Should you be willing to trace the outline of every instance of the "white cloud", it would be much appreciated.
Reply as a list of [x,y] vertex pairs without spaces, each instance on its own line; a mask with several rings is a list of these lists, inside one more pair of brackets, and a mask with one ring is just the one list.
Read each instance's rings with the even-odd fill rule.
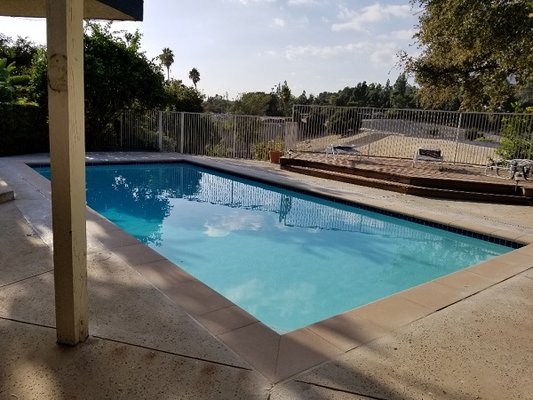
[[332,25],[331,29],[334,31],[351,30],[363,32],[369,32],[368,28],[378,22],[391,19],[389,18],[405,18],[413,16],[410,5],[383,5],[376,3],[372,5],[364,7],[359,11],[349,9],[343,5],[339,6],[338,18],[343,21]]
[[380,44],[381,45],[376,45],[376,49],[370,54],[370,58],[372,63],[380,65],[388,66],[392,66],[396,64],[398,60],[397,54],[400,49],[394,45]]
[[289,0],[287,4],[290,6],[303,6],[316,5],[320,3],[316,0]]
[[278,0],[238,0],[241,4],[245,5],[257,3],[273,3],[277,1]]
[[259,215],[256,216],[252,215],[239,215],[235,213],[235,214],[219,217],[215,217],[212,222],[207,222],[203,225],[206,229],[204,233],[210,237],[223,237],[227,236],[234,231],[256,231],[260,230],[264,223],[263,217]]
[[315,46],[311,45],[305,46],[288,46],[285,51],[285,55],[288,60],[300,57],[307,57],[330,58],[345,54],[352,54],[359,53],[369,46],[367,42],[360,42],[358,43],[351,43],[343,45],[327,46]]
[[391,32],[388,36],[389,39],[393,40],[408,41],[413,40],[413,37],[417,31],[414,29],[406,29],[404,30],[400,30]]
[[278,27],[285,27],[285,21],[283,19],[279,18],[274,18],[272,24],[273,26]]
[[264,56],[271,57],[278,57],[279,55],[280,54],[276,51],[274,50],[268,50],[260,52],[258,54],[259,57],[266,57]]

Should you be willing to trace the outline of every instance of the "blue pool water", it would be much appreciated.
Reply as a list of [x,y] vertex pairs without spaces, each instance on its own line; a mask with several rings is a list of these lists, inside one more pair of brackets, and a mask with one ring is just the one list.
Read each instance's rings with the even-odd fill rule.
[[[288,332],[450,273],[512,250],[505,246],[358,208],[258,183],[183,163],[168,164],[87,166],[87,201],[88,205],[278,332]],[[49,176],[49,170],[40,168],[39,172]]]

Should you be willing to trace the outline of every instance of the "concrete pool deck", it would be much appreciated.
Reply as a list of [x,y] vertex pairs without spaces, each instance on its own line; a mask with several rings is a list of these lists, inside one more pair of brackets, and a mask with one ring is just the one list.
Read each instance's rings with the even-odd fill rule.
[[[280,399],[290,398],[389,399],[420,398],[530,398],[533,392],[532,369],[533,251],[531,244],[493,261],[450,276],[446,282],[435,282],[370,305],[358,315],[347,314],[283,339],[272,337],[255,323],[242,325],[241,313],[234,313],[188,277],[175,272],[174,281],[184,289],[179,291],[155,273],[166,261],[147,251],[99,216],[89,213],[88,273],[91,314],[90,340],[72,349],[55,345],[49,197],[46,182],[22,163],[23,158],[0,158],[0,175],[15,191],[17,200],[0,204],[0,398],[239,398]],[[512,206],[425,199],[282,172],[271,164],[230,160],[207,162],[227,165],[244,173],[313,188],[320,192],[422,218],[525,243],[533,242],[533,210],[527,206]],[[91,160],[176,159],[177,155],[151,154],[90,154]],[[26,161],[45,162],[43,156],[25,157]],[[234,331],[226,331],[234,323]]]

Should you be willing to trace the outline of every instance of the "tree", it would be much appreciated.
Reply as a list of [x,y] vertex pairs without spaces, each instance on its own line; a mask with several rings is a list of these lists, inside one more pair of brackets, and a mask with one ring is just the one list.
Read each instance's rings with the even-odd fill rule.
[[408,57],[405,53],[402,58],[408,72],[413,73],[417,82],[421,87],[421,98],[425,106],[437,107],[452,101],[458,94],[462,109],[472,110],[508,108],[515,92],[531,78],[533,73],[533,42],[531,35],[533,28],[533,2],[529,0],[412,0],[423,8],[419,18],[419,29],[415,36],[423,53],[417,57]]
[[33,66],[33,60],[38,51],[43,48],[38,46],[26,39],[19,37],[14,41],[9,37],[0,34],[0,59],[6,59],[6,66],[10,66],[9,79],[10,90],[13,101],[19,103],[27,103],[31,95],[29,84]]
[[8,64],[15,63],[14,75],[27,75],[32,66],[33,57],[41,47],[36,45],[27,39],[19,37],[15,40],[12,39],[4,35],[0,34],[0,59],[5,58]]
[[211,113],[224,114],[228,113],[232,105],[230,100],[221,96],[217,94],[217,95],[207,98],[203,105],[203,111],[207,113]]
[[267,111],[269,110],[272,100],[272,95],[262,92],[248,92],[241,95],[241,97],[234,102],[234,106],[233,111],[235,114],[248,115],[267,115]]
[[164,105],[166,97],[163,86],[164,77],[157,65],[147,59],[144,53],[139,52],[139,44],[141,35],[137,32],[131,36],[125,38],[122,32],[110,32],[111,24],[101,25],[89,23],[85,37],[85,92],[87,149],[94,148],[97,142],[97,137],[112,134],[114,127],[114,123],[125,110],[139,110],[150,109]]
[[399,76],[394,84],[392,88],[391,95],[391,104],[392,108],[410,108],[415,105],[414,98],[414,91],[413,87],[408,84],[407,78],[405,73]]
[[174,63],[174,56],[172,50],[169,48],[164,48],[159,56],[159,58],[163,66],[165,66],[167,70],[167,81],[170,80],[169,73],[170,66]]
[[172,79],[165,84],[165,91],[167,95],[167,108],[168,108],[174,111],[193,112],[202,112],[203,108],[202,109],[203,98],[195,88],[185,86],[181,80],[176,80]]
[[278,96],[280,100],[281,110],[282,115],[288,117],[291,113],[293,97],[290,88],[285,80],[282,86],[278,85]]
[[11,102],[14,98],[14,94],[15,90],[12,84],[12,74],[15,68],[15,62],[7,64],[7,59],[3,58],[5,59],[0,59],[0,102]]
[[195,88],[196,90],[197,84],[200,80],[200,75],[199,71],[195,68],[193,68],[189,73],[189,77],[193,82]]

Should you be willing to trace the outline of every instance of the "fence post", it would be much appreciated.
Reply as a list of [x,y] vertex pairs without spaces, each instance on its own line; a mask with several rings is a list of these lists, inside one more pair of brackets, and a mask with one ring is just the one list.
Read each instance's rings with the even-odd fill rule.
[[233,118],[233,147],[232,151],[233,153],[232,157],[235,158],[236,158],[236,139],[237,133],[236,135],[237,129],[237,125],[236,127],[237,119],[236,115],[234,115]]
[[161,111],[159,111],[158,116],[158,147],[160,152],[164,151],[163,150],[163,112]]
[[184,152],[184,117],[185,113],[181,111],[180,116],[180,153],[183,154]]
[[457,161],[457,158],[459,142],[459,138],[461,125],[462,117],[462,113],[459,113],[459,117],[458,124],[456,131],[455,147],[455,151],[453,163],[454,165]]
[[123,148],[123,140],[125,125],[125,114],[123,113],[121,114],[120,123],[120,132],[119,143],[120,149],[122,152]]

